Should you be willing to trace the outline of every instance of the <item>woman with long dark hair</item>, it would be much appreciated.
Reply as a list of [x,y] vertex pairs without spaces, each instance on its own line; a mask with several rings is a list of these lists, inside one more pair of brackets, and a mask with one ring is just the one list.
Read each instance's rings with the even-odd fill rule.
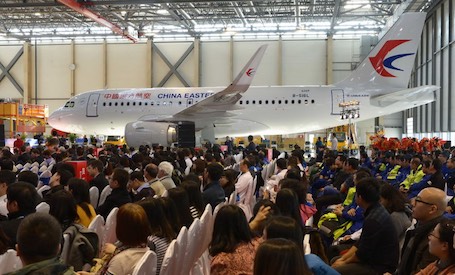
[[169,246],[170,242],[176,237],[176,235],[165,214],[163,201],[158,199],[149,198],[136,202],[136,203],[143,207],[146,212],[150,225],[151,230],[151,234],[148,238],[148,245],[151,250],[155,251],[157,258],[157,275],[159,274],[164,256],[166,251]]
[[77,218],[76,222],[86,227],[88,227],[91,222],[95,217],[96,213],[93,206],[90,204],[89,185],[85,180],[76,178],[71,178],[68,183],[69,190],[73,197],[75,201],[77,208],[77,214],[78,218]]
[[215,219],[212,240],[209,248],[209,252],[212,257],[211,268],[211,275],[224,274],[252,274],[253,268],[255,253],[259,244],[258,240],[253,238],[247,221],[244,213],[237,205],[226,205],[220,209]]
[[300,226],[303,230],[304,226],[300,213],[300,210],[299,205],[298,198],[296,194],[293,190],[288,188],[285,188],[280,190],[277,194],[276,201],[276,206],[279,208],[281,215],[293,218]]
[[50,196],[48,201],[50,208],[49,213],[53,216],[58,220],[62,227],[62,232],[64,231],[76,221],[77,217],[77,207],[74,200],[72,196],[68,191],[64,190],[59,190],[61,191],[56,192]]
[[406,200],[399,190],[395,188],[391,185],[385,182],[381,187],[380,196],[380,202],[386,209],[389,212],[396,230],[397,235],[401,244],[403,242],[406,230],[411,224],[411,210],[407,208]]
[[[147,246],[147,237],[151,234],[150,227],[147,215],[144,209],[139,205],[131,203],[128,203],[121,206],[117,214],[116,234],[119,241],[119,245],[115,247],[113,253],[109,254],[105,257],[105,261],[102,267],[96,274],[104,275],[119,274],[132,274],[137,263],[149,249]],[[94,273],[82,272],[77,273],[81,275],[93,274]]]
[[200,218],[203,213],[204,209],[204,205],[200,188],[200,184],[196,183],[198,182],[188,180],[184,180],[181,185],[181,187],[185,189],[188,195],[189,202],[190,206],[190,211],[193,218]]
[[[280,216],[272,217],[269,223],[265,229],[264,237],[268,240],[276,238],[284,238],[291,241],[295,243],[303,253],[304,248],[303,245],[303,233],[301,228],[297,222],[290,217]],[[311,270],[316,274],[337,275],[339,273],[325,263],[318,255],[312,254],[308,254],[303,256],[304,260],[301,264],[306,273],[275,273],[278,274],[311,274]]]
[[286,274],[307,275],[312,274],[305,262],[304,259],[302,250],[292,241],[281,238],[269,239],[260,245],[257,251],[254,264],[254,275],[267,275]]
[[192,222],[193,222],[193,218],[190,211],[190,207],[188,194],[184,188],[179,186],[180,187],[173,188],[168,190],[168,197],[173,201],[177,208],[177,212],[182,226],[186,226],[188,228],[190,227]]

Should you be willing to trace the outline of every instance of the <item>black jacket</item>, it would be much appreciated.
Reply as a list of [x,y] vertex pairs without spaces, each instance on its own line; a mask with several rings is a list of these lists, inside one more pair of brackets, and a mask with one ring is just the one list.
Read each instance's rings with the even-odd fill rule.
[[202,195],[205,204],[210,204],[212,207],[214,210],[217,205],[225,200],[225,195],[224,191],[219,182],[220,181],[214,181],[205,186]]
[[434,228],[441,220],[442,216],[434,219],[423,224],[418,223],[415,229],[411,229],[406,232],[404,242],[401,253],[401,260],[397,272],[394,274],[401,275],[405,275],[414,274],[436,260],[437,260],[437,257],[429,253],[428,240],[428,236]]
[[100,173],[94,178],[90,181],[90,187],[95,186],[98,188],[100,196],[104,188],[105,187],[110,184],[109,183],[108,181],[105,177],[104,173]]
[[105,202],[96,209],[96,212],[101,215],[106,219],[111,210],[116,207],[120,207],[125,204],[131,202],[131,199],[127,190],[121,188],[117,188],[112,190],[111,194],[107,196]]

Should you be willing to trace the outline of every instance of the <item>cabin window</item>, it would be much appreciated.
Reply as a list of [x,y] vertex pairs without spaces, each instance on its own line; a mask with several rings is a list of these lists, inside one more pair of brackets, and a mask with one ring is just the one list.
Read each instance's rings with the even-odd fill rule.
[[103,102],[103,106],[106,106],[106,102]]
[[109,102],[109,106],[112,106],[112,102]]
[[256,101],[254,100],[253,99],[252,104],[256,104]]
[[142,106],[142,102],[138,102],[139,106]]
[[288,104],[288,100],[285,100],[285,104]]
[[244,104],[243,103],[242,99],[241,101],[240,99],[240,105]]
[[118,106],[118,102],[115,102],[115,106]]
[[273,100],[272,99],[271,104],[275,104],[275,100]]
[[128,103],[125,105],[129,106],[130,104],[130,102],[126,102]]
[[269,101],[267,100],[265,100],[265,104],[269,104]]
[[181,105],[182,103],[182,101],[178,101],[180,102],[177,104]]
[[308,104],[308,100],[303,101],[306,103],[304,104]]
[[280,100],[278,100],[278,104],[281,104],[283,102]]
[[154,106],[154,102],[153,101],[149,104],[152,106]]
[[258,103],[261,104],[262,104],[262,100],[259,100]]
[[249,100],[246,100],[245,103],[248,104],[249,104]]
[[133,106],[136,106],[136,102],[133,102]]
[[143,103],[146,105],[144,106],[148,106],[148,103],[147,102]]
[[120,102],[122,103],[119,105],[124,106],[124,102]]
[[299,98],[298,103],[299,104],[301,104],[301,100]]
[[295,100],[291,100],[291,104],[295,104]]
[[311,99],[311,103],[314,104],[315,102],[314,98],[312,101]]

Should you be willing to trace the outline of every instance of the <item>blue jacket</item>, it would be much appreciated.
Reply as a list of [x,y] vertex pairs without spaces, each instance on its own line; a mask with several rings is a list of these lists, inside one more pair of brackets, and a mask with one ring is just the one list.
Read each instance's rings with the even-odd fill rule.
[[432,175],[430,174],[428,174],[424,176],[420,182],[412,184],[409,189],[408,196],[407,195],[408,199],[410,199],[416,197],[421,190],[429,186],[429,183],[428,183]]

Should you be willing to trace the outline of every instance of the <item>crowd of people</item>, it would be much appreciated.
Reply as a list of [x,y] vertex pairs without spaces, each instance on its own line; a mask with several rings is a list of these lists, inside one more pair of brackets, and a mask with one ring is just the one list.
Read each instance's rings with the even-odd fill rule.
[[[15,248],[24,266],[14,274],[131,274],[144,253],[150,249],[156,252],[158,275],[168,247],[177,236],[183,226],[190,227],[194,219],[200,218],[207,204],[213,208],[231,198],[235,201],[220,208],[215,218],[212,239],[208,249],[211,261],[211,274],[451,274],[455,273],[454,216],[455,151],[437,150],[423,154],[409,150],[393,152],[360,152],[360,158],[348,157],[328,148],[323,150],[322,161],[305,160],[303,151],[298,148],[289,153],[274,150],[272,160],[267,158],[267,149],[254,145],[252,136],[246,149],[230,145],[228,152],[224,152],[216,145],[198,149],[190,148],[177,149],[143,146],[136,148],[106,146],[97,154],[92,146],[56,146],[29,148],[23,143],[13,154],[8,147],[0,151],[0,254]],[[63,232],[87,227],[98,214],[106,218],[116,206],[118,208],[116,233],[118,241],[98,249],[102,250],[100,259],[87,268],[85,262],[63,263],[60,259]],[[87,171],[91,178],[88,182],[77,177],[70,160],[87,161]],[[91,187],[97,188],[100,195],[106,188],[112,190],[105,200],[92,204],[89,193]],[[50,170],[31,171],[22,167],[34,162]],[[49,204],[49,213],[36,213],[36,207],[41,201]],[[46,192],[37,192],[45,185],[50,185]],[[50,172],[48,182],[42,175]]]

